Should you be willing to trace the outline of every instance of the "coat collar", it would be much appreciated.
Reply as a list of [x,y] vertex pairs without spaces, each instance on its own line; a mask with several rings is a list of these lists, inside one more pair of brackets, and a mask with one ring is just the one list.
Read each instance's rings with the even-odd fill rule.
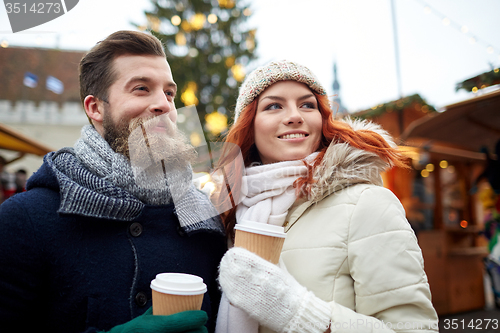
[[[313,178],[316,182],[312,185],[311,190],[306,202],[302,203],[290,210],[287,217],[285,230],[287,231],[310,206],[320,201],[330,195],[353,185],[360,184],[371,184],[382,186],[383,182],[380,174],[391,166],[389,163],[383,160],[375,153],[364,150],[354,147],[347,143],[341,143],[332,141],[325,154],[319,166],[315,168]],[[396,146],[389,134],[378,125],[367,121],[345,119],[344,121],[356,131],[373,131],[381,135],[392,148]]]

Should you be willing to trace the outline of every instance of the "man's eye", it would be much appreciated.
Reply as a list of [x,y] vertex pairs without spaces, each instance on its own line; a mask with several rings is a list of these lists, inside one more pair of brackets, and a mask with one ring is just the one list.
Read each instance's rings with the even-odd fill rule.
[[148,91],[147,87],[143,86],[139,86],[133,89],[135,90],[144,91]]
[[175,93],[172,91],[167,91],[164,93],[168,96],[170,96],[175,97]]

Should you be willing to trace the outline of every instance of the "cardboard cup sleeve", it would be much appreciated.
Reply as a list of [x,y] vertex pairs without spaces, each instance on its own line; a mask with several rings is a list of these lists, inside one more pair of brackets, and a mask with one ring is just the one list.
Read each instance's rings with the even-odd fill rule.
[[264,259],[269,261],[274,264],[278,263],[286,235],[283,227],[267,224],[247,221],[243,221],[235,226],[235,246],[244,248],[258,255]]
[[207,290],[207,286],[203,282],[202,278],[194,275],[179,273],[162,273],[157,275],[151,283],[153,308],[153,315],[169,315],[184,311],[193,310],[200,310],[201,308],[204,295]]

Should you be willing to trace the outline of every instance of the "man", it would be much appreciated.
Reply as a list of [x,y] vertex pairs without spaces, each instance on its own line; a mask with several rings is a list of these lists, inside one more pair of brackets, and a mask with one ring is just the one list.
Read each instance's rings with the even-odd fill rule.
[[[80,85],[82,102],[91,124],[82,128],[82,135],[73,148],[64,148],[46,155],[42,167],[29,179],[26,192],[16,195],[0,206],[0,219],[3,231],[0,236],[0,329],[16,331],[79,332],[201,332],[212,331],[220,297],[216,281],[218,264],[226,248],[222,225],[205,195],[195,189],[191,182],[192,173],[189,163],[193,158],[193,150],[176,131],[175,122],[178,115],[173,101],[177,90],[160,41],[151,35],[129,31],[118,31],[99,43],[80,61]],[[169,316],[152,316],[150,281],[163,272],[189,273],[202,277],[208,289],[203,301],[202,311],[191,311]]]

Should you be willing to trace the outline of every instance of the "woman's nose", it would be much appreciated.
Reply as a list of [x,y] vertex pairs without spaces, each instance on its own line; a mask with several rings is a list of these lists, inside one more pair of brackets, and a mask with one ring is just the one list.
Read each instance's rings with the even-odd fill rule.
[[287,124],[293,124],[295,123],[300,124],[303,122],[303,118],[298,109],[299,108],[294,107],[288,109],[286,116],[284,119],[284,123]]

